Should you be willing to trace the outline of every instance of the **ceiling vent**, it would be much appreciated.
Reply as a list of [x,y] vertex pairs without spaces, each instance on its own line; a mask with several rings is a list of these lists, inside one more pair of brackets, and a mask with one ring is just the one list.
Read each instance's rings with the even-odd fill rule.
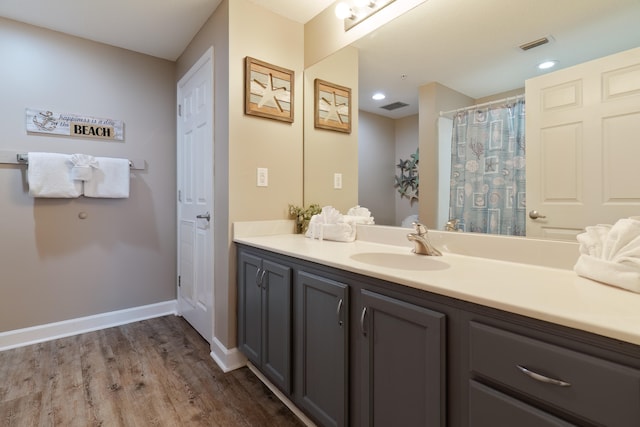
[[410,104],[408,104],[401,102],[396,102],[383,106],[379,107],[390,111],[394,110],[408,106]]
[[546,37],[542,37],[542,38],[525,43],[519,46],[520,50],[526,51],[540,46],[549,43],[550,39]]
[[549,43],[549,39],[546,37],[539,38],[541,39],[531,41],[527,43],[522,44],[518,47],[523,50],[526,51],[542,45],[545,44]]

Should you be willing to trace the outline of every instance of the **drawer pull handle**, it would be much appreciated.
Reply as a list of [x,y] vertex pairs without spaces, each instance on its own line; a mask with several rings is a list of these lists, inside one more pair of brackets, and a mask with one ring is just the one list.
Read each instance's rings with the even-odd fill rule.
[[568,387],[572,385],[567,382],[560,380],[548,377],[532,371],[520,365],[516,365],[519,370],[524,374],[533,379],[538,381],[563,387]]

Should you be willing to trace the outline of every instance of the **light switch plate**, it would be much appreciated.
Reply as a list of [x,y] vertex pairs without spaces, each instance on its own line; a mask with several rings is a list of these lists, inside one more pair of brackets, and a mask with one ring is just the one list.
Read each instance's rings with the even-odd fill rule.
[[267,187],[268,185],[268,168],[257,168],[257,186],[260,187]]
[[342,174],[340,173],[334,173],[334,189],[342,189]]

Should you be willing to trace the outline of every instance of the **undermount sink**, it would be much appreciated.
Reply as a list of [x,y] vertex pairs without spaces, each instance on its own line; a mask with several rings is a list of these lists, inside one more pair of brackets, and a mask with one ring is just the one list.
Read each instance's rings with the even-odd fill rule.
[[365,252],[356,254],[349,256],[352,260],[376,266],[397,269],[406,270],[429,271],[448,269],[450,265],[443,261],[437,259],[437,257],[418,255],[413,253],[408,250],[406,254],[378,252]]

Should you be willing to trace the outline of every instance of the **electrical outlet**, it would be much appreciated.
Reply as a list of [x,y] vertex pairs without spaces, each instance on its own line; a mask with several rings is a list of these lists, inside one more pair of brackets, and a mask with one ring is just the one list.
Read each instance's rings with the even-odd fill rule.
[[268,185],[268,169],[266,168],[257,168],[257,186],[260,187],[267,187]]
[[334,189],[342,189],[342,174],[340,173],[334,173]]

